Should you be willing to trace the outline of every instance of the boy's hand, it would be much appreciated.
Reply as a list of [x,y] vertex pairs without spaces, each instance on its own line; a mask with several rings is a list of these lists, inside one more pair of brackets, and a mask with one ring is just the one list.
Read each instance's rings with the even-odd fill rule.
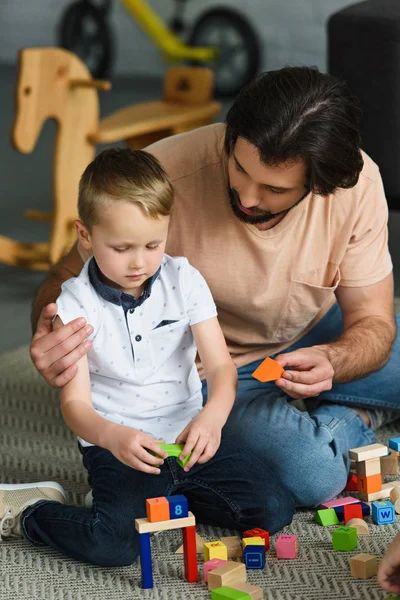
[[[164,440],[157,440],[149,435],[126,426],[112,424],[116,426],[111,428],[108,442],[106,446],[116,458],[126,465],[140,471],[147,473],[156,475],[160,474],[160,469],[153,465],[158,465],[163,464],[163,460],[160,461],[160,457],[163,459],[167,457],[167,453],[159,447],[159,443],[165,443]],[[154,456],[147,451],[150,450],[154,452],[159,456]]]
[[201,464],[206,462],[214,456],[220,445],[222,425],[220,425],[216,416],[215,411],[207,411],[205,407],[198,416],[192,419],[181,433],[177,436],[176,443],[181,444],[185,444],[183,449],[179,458],[183,461],[190,451],[192,455],[183,470],[188,471],[197,462]]
[[378,582],[385,591],[396,594],[400,594],[400,534],[397,535],[387,550],[380,563],[378,571]]

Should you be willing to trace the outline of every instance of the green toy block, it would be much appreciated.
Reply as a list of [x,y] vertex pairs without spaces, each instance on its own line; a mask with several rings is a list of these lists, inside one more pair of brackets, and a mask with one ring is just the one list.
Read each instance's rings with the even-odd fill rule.
[[251,596],[248,593],[236,590],[233,588],[226,586],[222,586],[211,591],[211,600],[251,600]]
[[341,526],[334,530],[332,534],[333,549],[340,551],[351,551],[358,546],[357,530],[353,527]]
[[[166,451],[169,457],[176,457],[178,465],[183,468],[189,460],[191,455],[191,451],[188,455],[182,462],[179,457],[184,447],[184,444],[171,444],[159,443],[159,447]],[[155,453],[150,451],[151,454],[155,456],[159,456]]]
[[330,526],[339,524],[339,520],[335,511],[334,508],[325,509],[317,510],[315,514],[314,520],[319,524],[325,526]]

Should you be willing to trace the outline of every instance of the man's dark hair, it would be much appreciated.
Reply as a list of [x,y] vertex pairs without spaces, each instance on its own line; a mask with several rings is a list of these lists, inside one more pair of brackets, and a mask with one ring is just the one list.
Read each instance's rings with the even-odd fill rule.
[[324,197],[338,188],[352,188],[357,182],[363,163],[360,147],[359,121],[361,112],[358,101],[350,92],[345,82],[327,74],[320,73],[316,67],[286,67],[279,70],[262,73],[241,90],[226,118],[225,150],[230,157],[238,137],[244,138],[258,149],[261,161],[268,165],[275,165],[294,160],[303,159],[307,166],[308,176],[307,187]]

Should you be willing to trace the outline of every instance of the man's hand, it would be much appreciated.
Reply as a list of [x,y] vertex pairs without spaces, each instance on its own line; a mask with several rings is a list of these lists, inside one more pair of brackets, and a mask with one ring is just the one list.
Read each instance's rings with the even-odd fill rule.
[[334,374],[334,370],[324,350],[314,347],[309,347],[278,355],[275,359],[282,367],[290,367],[290,369],[285,371],[283,377],[275,382],[277,386],[283,390],[292,398],[305,398],[318,396],[321,392],[332,389],[332,381]]
[[[140,471],[147,473],[156,475],[160,474],[160,469],[156,468],[165,461],[161,460],[168,457],[167,453],[159,447],[159,443],[165,443],[164,440],[157,440],[151,436],[135,429],[125,426],[113,424],[110,427],[110,432],[107,434],[108,440],[105,445],[108,450],[120,461],[126,465]],[[148,450],[154,452],[157,456],[150,454]]]
[[62,387],[74,377],[77,371],[76,362],[88,352],[91,346],[91,342],[85,339],[94,331],[92,327],[86,324],[85,318],[76,319],[52,332],[52,320],[57,312],[57,305],[53,303],[44,307],[40,315],[36,332],[33,337],[30,347],[30,353],[33,364],[49,385],[57,388]]
[[176,439],[177,444],[185,444],[183,449],[179,458],[183,461],[191,451],[192,455],[183,469],[188,472],[192,466],[197,462],[201,464],[206,462],[215,455],[220,445],[222,425],[218,423],[218,418],[214,410],[208,410],[206,406],[199,415],[191,420],[185,428]]

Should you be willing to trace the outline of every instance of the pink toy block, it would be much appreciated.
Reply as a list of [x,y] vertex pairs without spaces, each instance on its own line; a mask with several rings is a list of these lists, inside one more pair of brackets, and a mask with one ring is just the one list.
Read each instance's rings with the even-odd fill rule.
[[229,561],[227,561],[222,559],[215,558],[208,561],[204,562],[203,568],[203,572],[204,580],[207,584],[208,580],[208,576],[209,572],[224,564]]
[[360,501],[361,500],[348,496],[350,497],[341,498],[322,503],[320,506],[324,508],[334,508],[339,506],[343,506],[348,504],[359,503]]
[[279,535],[276,541],[276,555],[278,559],[293,559],[297,557],[298,552],[297,535]]

